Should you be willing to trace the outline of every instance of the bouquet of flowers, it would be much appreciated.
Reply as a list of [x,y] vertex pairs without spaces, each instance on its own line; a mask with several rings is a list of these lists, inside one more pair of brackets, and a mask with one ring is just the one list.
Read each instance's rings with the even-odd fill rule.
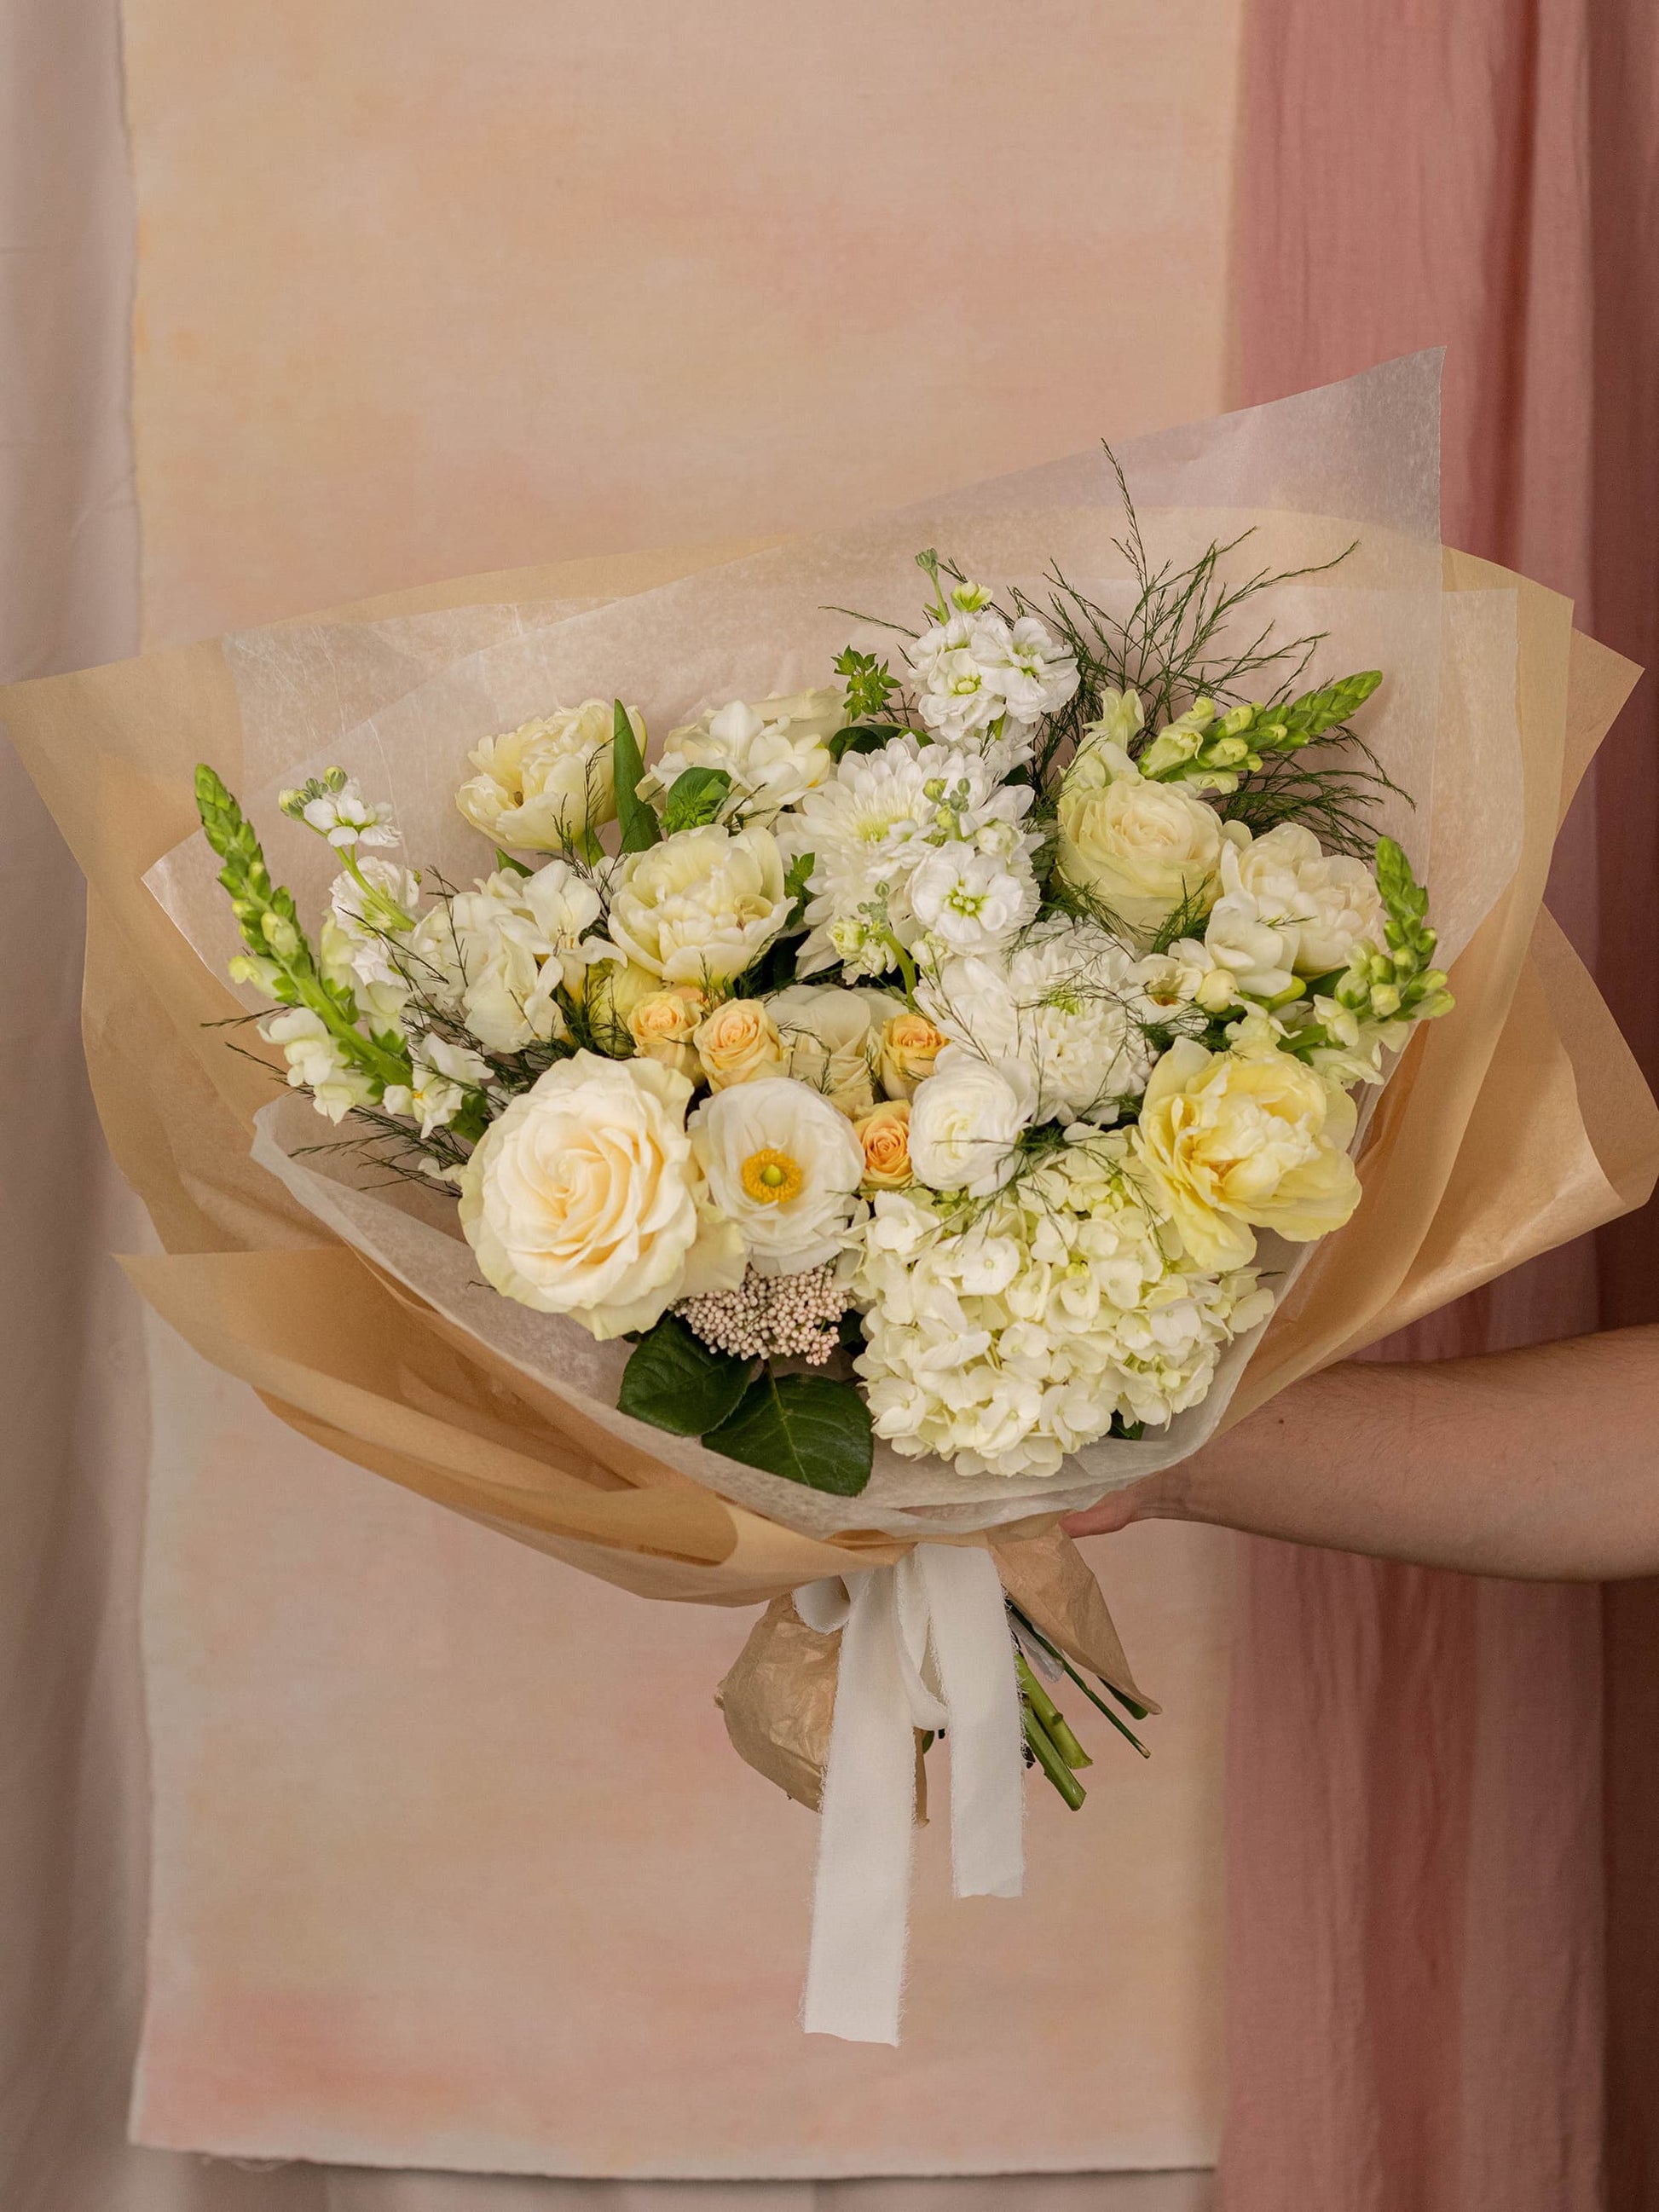
[[[1559,807],[1617,699],[1611,655],[1589,668],[1549,595],[1469,562],[1443,573],[1433,514],[1434,364],[1419,360],[1126,457],[1067,463],[872,526],[618,594],[573,578],[265,632],[19,695],[25,753],[119,920],[126,951],[90,981],[100,1107],[171,1251],[131,1267],[160,1310],[309,1436],[458,1510],[645,1595],[769,1607],[720,1693],[738,1749],[823,1815],[806,2026],[869,2039],[896,2036],[910,1840],[928,1746],[947,1739],[957,1893],[1017,1893],[1027,1767],[1079,1805],[1086,1755],[1053,1694],[1064,1676],[1123,1731],[1147,1712],[1094,1582],[1055,1517],[1195,1449],[1229,1412],[1640,1198],[1659,1147],[1613,1035],[1594,1100],[1570,1076],[1595,992],[1546,930],[1538,903]],[[242,996],[230,1015],[170,926]]]

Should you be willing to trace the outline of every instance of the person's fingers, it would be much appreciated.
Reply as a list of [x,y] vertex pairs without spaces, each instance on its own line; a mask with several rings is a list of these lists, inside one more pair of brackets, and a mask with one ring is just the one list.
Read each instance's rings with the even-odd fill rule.
[[1136,1503],[1132,1487],[1112,1492],[1092,1507],[1065,1517],[1060,1525],[1066,1534],[1076,1537],[1116,1533],[1136,1518]]

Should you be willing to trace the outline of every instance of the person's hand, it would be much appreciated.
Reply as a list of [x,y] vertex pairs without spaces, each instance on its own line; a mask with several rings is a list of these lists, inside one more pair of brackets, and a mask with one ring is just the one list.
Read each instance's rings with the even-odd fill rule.
[[1073,1538],[1117,1533],[1137,1520],[1181,1517],[1177,1486],[1173,1479],[1179,1470],[1170,1468],[1114,1492],[1090,1508],[1066,1517],[1061,1523],[1064,1532]]

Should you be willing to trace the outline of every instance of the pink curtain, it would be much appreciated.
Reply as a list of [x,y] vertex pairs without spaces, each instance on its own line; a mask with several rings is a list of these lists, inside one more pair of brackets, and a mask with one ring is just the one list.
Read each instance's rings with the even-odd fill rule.
[[[1659,2061],[1659,1792],[1650,1779],[1659,1711],[1659,1588],[1507,1585],[1254,1541],[1243,1547],[1230,1764],[1231,2105],[1222,2189],[1231,2211],[1630,2212],[1659,2201],[1650,2071]],[[1650,666],[1659,658],[1659,297],[1653,284],[1659,175],[1659,11],[1647,0],[1249,0],[1245,24],[1235,262],[1235,398],[1245,404],[1349,373],[1381,356],[1445,343],[1444,535],[1573,596],[1580,626]],[[1550,897],[1653,1078],[1659,1073],[1659,712],[1651,678],[1638,691],[1587,783],[1559,846]],[[1437,1358],[1655,1318],[1659,1302],[1652,1209],[1510,1277],[1395,1340],[1384,1357]]]

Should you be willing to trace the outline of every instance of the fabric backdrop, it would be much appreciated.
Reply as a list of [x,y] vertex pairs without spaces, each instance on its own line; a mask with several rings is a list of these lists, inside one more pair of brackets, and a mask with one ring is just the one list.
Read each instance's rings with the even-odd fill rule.
[[[1659,2039],[1659,1802],[1652,1752],[1659,1717],[1659,1585],[1510,1585],[1256,1542],[1243,1547],[1230,1759],[1230,2117],[1223,2157],[1224,2202],[1237,2212],[1315,2203],[1324,2212],[1644,2212],[1659,2200],[1659,2112],[1651,2091]],[[1234,276],[1237,400],[1261,401],[1425,344],[1445,343],[1444,536],[1575,597],[1578,626],[1651,669],[1659,659],[1659,15],[1649,0],[1467,0],[1449,9],[1387,0],[1253,0],[1245,21]],[[1659,1071],[1659,686],[1649,674],[1593,766],[1559,847],[1549,896],[1654,1082]],[[1417,1325],[1384,1356],[1439,1358],[1659,1316],[1652,1206]]]

